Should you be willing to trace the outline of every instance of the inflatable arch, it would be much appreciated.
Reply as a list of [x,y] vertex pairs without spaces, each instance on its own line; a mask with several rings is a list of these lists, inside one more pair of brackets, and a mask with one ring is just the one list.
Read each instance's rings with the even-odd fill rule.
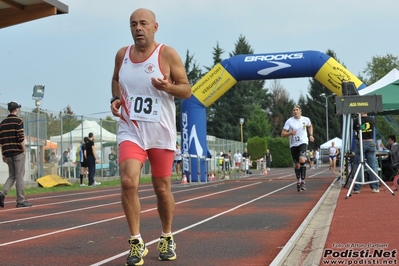
[[202,173],[200,174],[194,174],[190,177],[192,182],[206,181],[206,158],[210,157],[206,139],[206,108],[213,103],[239,81],[247,80],[276,79],[304,77],[313,77],[338,96],[342,96],[342,87],[341,85],[343,81],[353,81],[358,91],[366,87],[358,78],[351,73],[333,58],[324,53],[316,51],[298,51],[278,53],[237,55],[224,60],[211,69],[207,74],[192,87],[192,96],[188,99],[182,101],[181,110],[181,142],[183,157],[183,170],[188,179],[191,173]]

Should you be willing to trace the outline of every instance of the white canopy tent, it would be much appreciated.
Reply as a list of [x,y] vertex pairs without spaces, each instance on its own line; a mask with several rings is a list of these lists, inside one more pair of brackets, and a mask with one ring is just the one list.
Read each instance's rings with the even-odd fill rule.
[[[116,143],[117,139],[116,135],[110,132],[103,128],[95,121],[84,120],[82,123],[73,130],[62,135],[54,136],[50,137],[50,141],[58,143],[62,143],[62,149],[66,150],[65,149],[72,146],[77,147],[83,142],[83,138],[88,136],[91,131],[94,135],[96,143]],[[59,144],[58,146],[59,151],[62,152],[60,149],[61,147]]]
[[399,70],[395,68],[394,68],[382,78],[371,85],[361,90],[359,90],[359,94],[362,95],[366,95],[382,88],[390,84],[395,81],[399,80]]
[[320,146],[320,149],[327,149],[332,146],[332,142],[336,143],[335,144],[335,147],[338,147],[336,148],[341,149],[342,145],[342,140],[340,138],[336,137],[335,138],[330,140],[326,142]]

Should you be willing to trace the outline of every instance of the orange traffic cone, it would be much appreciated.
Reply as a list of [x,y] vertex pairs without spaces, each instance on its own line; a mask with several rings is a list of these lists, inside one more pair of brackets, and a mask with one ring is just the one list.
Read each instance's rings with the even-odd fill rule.
[[183,174],[183,176],[181,184],[185,185],[186,184],[188,183],[186,176],[186,174]]
[[264,170],[264,175],[268,175],[267,169]]

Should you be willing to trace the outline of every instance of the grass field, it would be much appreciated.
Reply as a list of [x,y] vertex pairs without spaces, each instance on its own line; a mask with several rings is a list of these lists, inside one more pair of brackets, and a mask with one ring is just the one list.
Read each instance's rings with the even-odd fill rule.
[[[28,195],[44,193],[48,192],[65,191],[76,190],[81,189],[79,182],[75,182],[70,186],[64,186],[66,185],[51,187],[53,188],[47,188],[32,186],[26,186],[25,189],[25,194]],[[115,177],[115,179],[105,180],[106,181],[101,181],[101,187],[109,187],[120,186],[120,181],[119,177]],[[150,183],[151,181],[151,177],[149,176],[142,176],[140,179],[140,183]],[[12,189],[8,192],[8,196],[14,196],[16,195],[15,186],[15,184]],[[173,175],[171,180],[179,180],[179,177],[177,175]],[[3,187],[3,185],[0,185],[0,191]]]

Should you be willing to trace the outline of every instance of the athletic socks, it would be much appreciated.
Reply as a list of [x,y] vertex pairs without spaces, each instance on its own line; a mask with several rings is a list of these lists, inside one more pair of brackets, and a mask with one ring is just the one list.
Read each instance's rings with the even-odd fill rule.
[[301,163],[300,166],[300,176],[302,180],[301,180],[303,183],[306,177],[306,165],[303,163]]
[[161,236],[165,237],[169,237],[173,235],[172,234],[171,232],[167,233],[164,233],[162,230]]
[[132,235],[131,238],[134,239],[138,239],[140,242],[141,244],[143,241],[141,235],[142,234],[137,234],[139,235]]
[[294,171],[295,169],[295,175],[298,181],[300,180],[300,169],[295,168]]

